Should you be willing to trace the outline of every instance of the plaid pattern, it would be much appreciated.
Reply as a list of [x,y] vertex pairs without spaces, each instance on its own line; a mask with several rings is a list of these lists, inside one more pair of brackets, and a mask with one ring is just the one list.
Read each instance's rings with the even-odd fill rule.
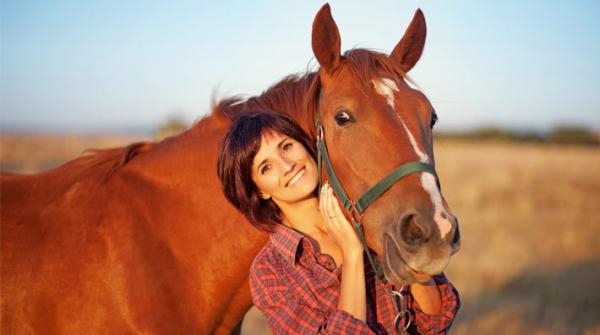
[[[274,334],[395,334],[393,323],[396,315],[391,298],[383,290],[395,288],[388,283],[385,287],[376,277],[370,266],[366,265],[365,270],[367,290],[367,323],[357,319],[350,314],[337,309],[340,288],[341,268],[337,268],[332,258],[319,252],[318,245],[314,239],[281,225],[270,235],[270,240],[254,260],[250,274],[250,284],[254,304],[264,313]],[[408,291],[406,291],[409,310],[414,320],[408,331],[411,334],[446,334],[460,306],[459,294],[443,274],[434,277],[442,296],[442,312],[437,315],[428,315],[422,312]]]

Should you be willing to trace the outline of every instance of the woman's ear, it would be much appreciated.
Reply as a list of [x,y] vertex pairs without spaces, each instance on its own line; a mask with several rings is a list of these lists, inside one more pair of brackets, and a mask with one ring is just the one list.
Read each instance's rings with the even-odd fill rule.
[[271,195],[268,193],[258,190],[259,191],[257,191],[260,198],[264,200],[267,200],[271,198]]

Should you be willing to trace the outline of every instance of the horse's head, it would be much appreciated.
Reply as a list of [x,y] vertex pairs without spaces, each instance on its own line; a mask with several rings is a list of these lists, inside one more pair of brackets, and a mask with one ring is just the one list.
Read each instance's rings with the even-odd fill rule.
[[[398,179],[360,215],[369,247],[377,253],[387,279],[399,284],[411,283],[420,280],[422,274],[438,274],[445,268],[451,255],[458,250],[460,242],[457,220],[442,196],[434,170],[432,127],[436,120],[435,111],[424,94],[408,85],[405,75],[417,62],[423,50],[426,32],[426,24],[422,12],[418,10],[405,34],[389,56],[357,48],[341,55],[339,31],[326,4],[318,13],[313,24],[312,42],[314,54],[320,65],[319,71],[321,86],[319,107],[325,142],[328,146],[331,164],[349,198],[354,201],[399,167],[416,162],[417,166],[431,167],[430,171],[420,168]],[[350,215],[358,216],[355,209]]]

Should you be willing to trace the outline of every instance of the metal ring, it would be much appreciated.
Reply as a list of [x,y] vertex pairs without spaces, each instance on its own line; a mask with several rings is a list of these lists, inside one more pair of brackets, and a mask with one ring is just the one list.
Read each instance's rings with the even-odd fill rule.
[[400,298],[404,298],[404,296],[401,291],[404,287],[403,285],[400,290],[400,291],[393,290],[389,290],[389,291],[385,289],[384,292],[388,295],[394,297],[392,296],[396,296]]
[[352,202],[351,201],[350,207],[348,210],[348,211],[350,215],[353,219],[354,220],[359,223],[361,222],[362,215],[356,206],[356,203]]
[[[399,331],[405,332],[410,326],[412,322],[412,317],[409,311],[408,310],[404,310],[397,314],[394,320],[394,327],[396,331],[397,332],[401,332]],[[406,323],[402,328],[400,322],[405,316],[406,318]]]
[[324,132],[323,128],[321,124],[319,124],[316,129],[317,133],[317,140],[322,140],[324,137]]

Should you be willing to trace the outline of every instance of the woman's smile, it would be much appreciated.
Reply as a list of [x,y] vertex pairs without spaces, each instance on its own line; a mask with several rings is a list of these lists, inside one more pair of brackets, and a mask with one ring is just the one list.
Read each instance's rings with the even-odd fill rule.
[[303,167],[287,182],[286,187],[291,187],[295,185],[304,175],[306,171],[307,170]]

